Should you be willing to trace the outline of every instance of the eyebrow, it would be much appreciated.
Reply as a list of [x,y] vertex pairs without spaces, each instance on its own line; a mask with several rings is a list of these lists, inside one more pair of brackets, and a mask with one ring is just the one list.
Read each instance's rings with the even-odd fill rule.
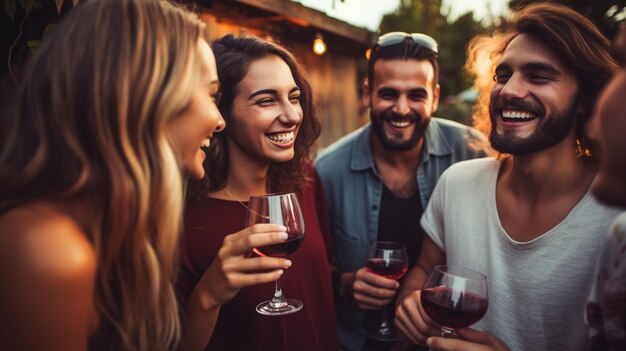
[[[532,62],[521,65],[521,70],[525,72],[532,71],[541,71],[554,76],[561,76],[562,72],[552,65],[547,63],[537,62]],[[495,72],[506,70],[512,70],[510,66],[505,63],[501,63],[496,67]]]
[[539,63],[538,62],[534,63],[522,64],[522,70],[527,71],[540,71],[556,76],[560,76],[562,72],[552,65],[547,63]]
[[[260,90],[253,93],[248,97],[248,100],[252,100],[255,97],[259,95],[266,94],[274,95],[278,95],[278,91],[274,89],[262,89],[264,90]],[[289,94],[290,94],[296,91],[300,91],[300,88],[296,86],[289,90]]]

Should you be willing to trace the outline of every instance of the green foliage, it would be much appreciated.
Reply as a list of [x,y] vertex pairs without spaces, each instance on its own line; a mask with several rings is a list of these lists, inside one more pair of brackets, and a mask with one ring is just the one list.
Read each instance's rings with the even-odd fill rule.
[[[7,14],[13,23],[15,20],[15,16],[18,6],[18,2],[23,11],[27,13],[34,9],[42,9],[44,3],[54,1],[58,14],[60,14],[62,6],[66,0],[4,0],[4,7]],[[73,0],[72,2],[74,5],[77,1]]]
[[17,4],[16,0],[5,0],[4,4],[5,6],[5,10],[12,22],[14,21],[15,14],[17,9]]
[[77,4],[80,0],[4,0],[4,7],[0,12],[5,11],[6,15],[1,12],[0,17],[8,19],[6,27],[0,35],[0,52],[6,53],[0,59],[7,64],[0,67],[0,77],[5,77],[5,73],[10,75],[14,81],[18,80],[20,69],[31,55],[39,46],[42,40],[51,33],[62,16]]
[[441,14],[442,0],[402,0],[396,12],[384,15],[380,25],[381,34],[392,31],[421,32],[430,35],[434,37],[435,34],[446,21],[446,18]]
[[513,10],[518,9],[532,3],[543,2],[547,2],[558,3],[572,8],[591,19],[607,37],[612,38],[616,32],[617,28],[617,23],[625,17],[626,0],[541,0],[510,0],[508,6]]
[[435,116],[451,120],[470,126],[472,125],[472,104],[464,102],[458,101],[451,101],[447,102],[445,101],[440,104],[438,110],[434,114]]
[[451,23],[446,22],[446,25],[441,28],[438,33],[437,38],[440,44],[440,75],[442,82],[443,95],[457,94],[471,86],[471,80],[468,73],[463,69],[466,59],[466,49],[469,42],[475,35],[484,30],[481,24],[473,19],[473,12],[461,16]]

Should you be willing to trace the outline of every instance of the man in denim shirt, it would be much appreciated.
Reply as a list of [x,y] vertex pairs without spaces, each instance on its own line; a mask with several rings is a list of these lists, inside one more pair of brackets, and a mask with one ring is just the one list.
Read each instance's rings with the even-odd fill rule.
[[372,49],[368,67],[368,79],[364,85],[364,100],[370,107],[371,123],[343,138],[321,153],[315,163],[322,180],[328,202],[331,230],[336,246],[336,261],[333,273],[340,343],[342,350],[387,349],[393,343],[377,343],[366,339],[365,325],[380,323],[380,310],[389,307],[399,287],[397,281],[374,275],[363,266],[377,241],[394,241],[406,244],[410,266],[416,262],[420,251],[423,232],[419,224],[419,220],[441,173],[455,162],[485,156],[482,135],[469,127],[453,122],[431,117],[438,105],[439,95],[437,42],[425,34],[393,32],[381,36]]

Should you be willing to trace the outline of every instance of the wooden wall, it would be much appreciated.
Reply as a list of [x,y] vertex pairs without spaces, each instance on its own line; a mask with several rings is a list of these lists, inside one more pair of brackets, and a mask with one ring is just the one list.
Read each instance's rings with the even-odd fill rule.
[[344,135],[356,129],[369,120],[362,102],[360,95],[361,84],[365,67],[364,52],[356,47],[352,47],[334,37],[324,37],[328,47],[328,52],[321,56],[314,54],[311,48],[314,37],[306,30],[296,30],[286,34],[284,31],[270,32],[273,27],[270,23],[258,22],[251,25],[249,21],[229,18],[209,12],[201,12],[200,16],[207,24],[211,41],[227,34],[238,34],[246,32],[270,39],[277,40],[289,48],[300,61],[306,71],[307,77],[312,87],[317,114],[322,126],[322,132],[317,143],[318,149],[323,149]]

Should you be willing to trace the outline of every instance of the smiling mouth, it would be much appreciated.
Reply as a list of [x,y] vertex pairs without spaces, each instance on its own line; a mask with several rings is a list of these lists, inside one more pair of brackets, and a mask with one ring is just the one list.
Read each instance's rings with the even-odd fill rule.
[[536,119],[537,115],[533,113],[525,111],[513,110],[502,110],[501,115],[502,119],[506,122],[515,122],[513,123],[527,122]]
[[289,144],[293,142],[295,138],[295,134],[292,130],[291,132],[269,134],[267,134],[266,137],[276,144],[285,144],[283,145]]
[[393,127],[403,129],[401,128],[406,128],[413,124],[415,122],[412,120],[386,120],[384,121],[388,123]]

